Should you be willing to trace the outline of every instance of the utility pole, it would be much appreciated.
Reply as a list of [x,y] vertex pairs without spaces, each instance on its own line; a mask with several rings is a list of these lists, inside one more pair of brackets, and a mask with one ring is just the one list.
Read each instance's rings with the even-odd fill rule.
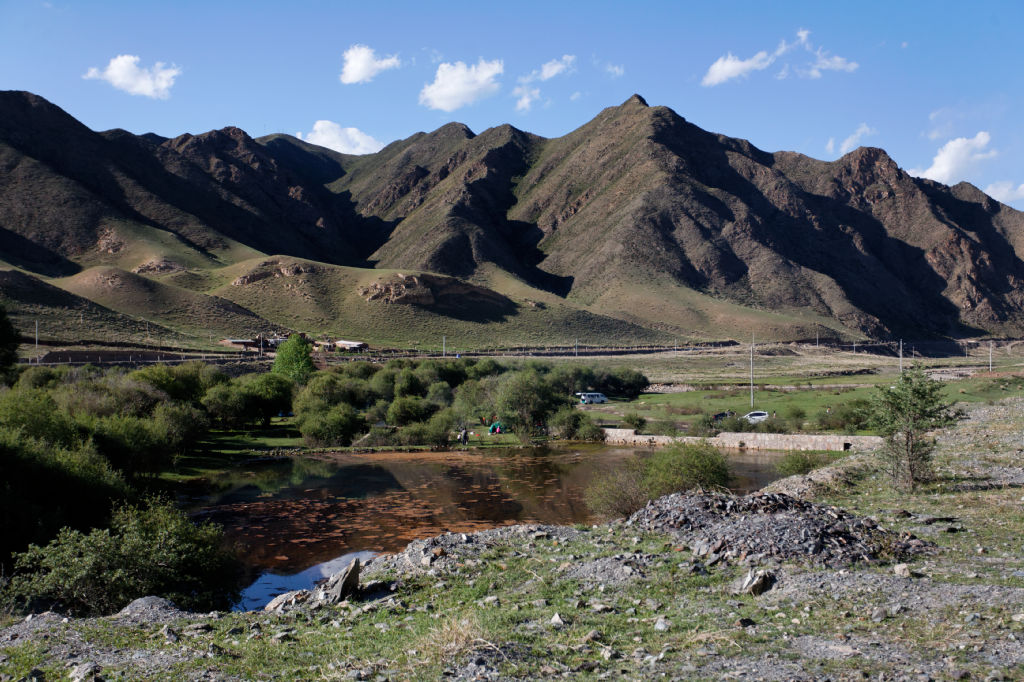
[[819,329],[817,325],[815,325],[816,339],[816,348],[820,348],[819,337]]
[[989,357],[989,372],[992,372],[993,368],[993,357],[992,359],[993,351],[993,341],[990,340]]
[[442,336],[442,357],[446,357],[446,336]]
[[574,357],[578,357],[578,338],[575,339],[574,348]]
[[750,407],[753,408],[754,406],[754,398],[753,375],[754,351],[754,347],[755,339],[752,333],[752,338],[750,350]]
[[903,342],[900,338],[899,347],[899,370],[902,375],[903,369]]
[[35,351],[38,363],[39,352],[38,343],[39,345],[38,336],[38,320],[35,320]]

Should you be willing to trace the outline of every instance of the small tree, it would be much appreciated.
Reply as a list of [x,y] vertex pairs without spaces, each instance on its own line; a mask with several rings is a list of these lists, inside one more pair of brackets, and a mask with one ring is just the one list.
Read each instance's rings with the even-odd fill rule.
[[872,398],[869,423],[884,439],[880,454],[887,472],[898,489],[910,491],[920,482],[928,479],[931,474],[931,459],[935,444],[927,432],[952,425],[963,413],[951,409],[952,403],[943,401],[941,384],[928,378],[920,368],[913,368],[901,374],[893,385],[879,388]]
[[316,369],[311,356],[311,344],[304,338],[298,334],[294,334],[278,347],[272,371],[276,373],[284,374],[297,383],[304,384],[309,377]]

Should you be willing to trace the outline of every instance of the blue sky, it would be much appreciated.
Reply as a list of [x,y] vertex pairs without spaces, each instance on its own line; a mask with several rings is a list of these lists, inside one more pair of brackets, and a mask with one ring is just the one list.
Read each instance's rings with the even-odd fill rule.
[[563,135],[637,92],[653,105],[666,105],[702,128],[747,139],[766,151],[791,150],[830,160],[860,144],[884,147],[902,168],[951,184],[964,179],[1024,210],[1024,40],[1024,3],[1016,2],[633,2],[377,2],[68,2],[60,0],[0,0],[0,89],[28,90],[46,97],[95,130],[116,128],[172,136],[235,125],[255,136],[281,131],[357,154],[457,119],[478,132],[504,122],[547,137]]

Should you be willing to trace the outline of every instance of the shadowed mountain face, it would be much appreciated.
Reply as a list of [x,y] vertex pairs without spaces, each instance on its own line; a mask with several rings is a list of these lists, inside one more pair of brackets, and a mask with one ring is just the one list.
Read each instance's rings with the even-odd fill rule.
[[[340,265],[429,271],[495,287],[516,280],[597,313],[658,328],[672,325],[655,315],[638,313],[629,301],[657,298],[661,291],[689,290],[756,311],[803,312],[870,336],[901,334],[942,336],[1024,332],[1024,214],[996,202],[965,182],[952,188],[907,175],[881,149],[861,148],[828,163],[790,152],[766,153],[744,141],[703,131],[665,107],[650,107],[637,95],[562,138],[544,139],[505,125],[476,134],[456,122],[397,142],[370,156],[346,156],[281,134],[255,140],[236,127],[170,139],[121,131],[93,133],[51,103],[29,93],[0,92],[0,260],[44,276],[67,276],[84,266],[111,264],[130,269],[172,251],[190,268],[222,266],[261,254],[279,254]],[[130,247],[139,234],[161,246],[135,252]],[[667,296],[653,310],[689,305]],[[625,293],[611,303],[610,291]]]

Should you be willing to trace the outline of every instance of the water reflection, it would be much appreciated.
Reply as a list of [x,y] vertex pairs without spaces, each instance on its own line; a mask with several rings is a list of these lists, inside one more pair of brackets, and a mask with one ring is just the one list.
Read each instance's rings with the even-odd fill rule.
[[[517,523],[587,523],[594,520],[583,501],[583,492],[597,474],[649,454],[647,450],[590,445],[584,446],[478,452],[342,454],[315,458],[298,458],[230,471],[209,481],[212,492],[195,500],[194,512],[223,524],[227,537],[239,546],[255,579],[243,598],[244,606],[253,609],[283,591],[310,587],[317,580],[342,568],[353,556],[401,550],[411,540],[447,532],[468,532]],[[774,467],[778,453],[742,452],[729,454],[738,492],[759,488],[775,478]]]

